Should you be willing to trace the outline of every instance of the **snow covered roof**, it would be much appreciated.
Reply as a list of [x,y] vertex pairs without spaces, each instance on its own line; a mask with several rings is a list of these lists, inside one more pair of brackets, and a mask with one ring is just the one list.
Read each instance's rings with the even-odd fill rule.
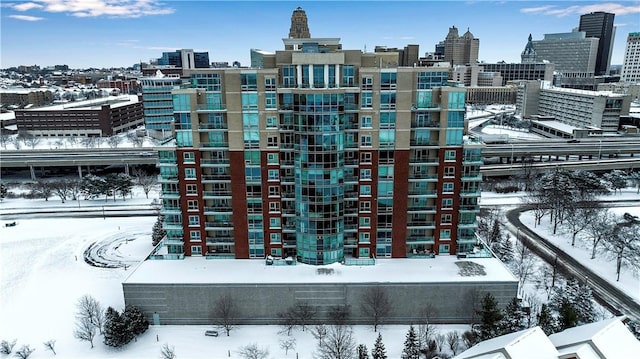
[[559,354],[556,349],[539,326],[504,335],[481,342],[460,354],[454,357],[454,359],[492,359],[496,358],[515,359],[528,359],[532,358],[533,352],[536,359],[557,359]]
[[572,126],[557,120],[532,120],[532,122],[538,123],[544,126],[556,129],[565,133],[572,134],[574,129],[579,129],[579,127]]
[[81,101],[67,102],[60,104],[56,104],[48,106],[33,108],[33,110],[42,111],[76,110],[82,110],[99,108],[104,105],[108,105],[112,108],[114,108],[133,104],[139,102],[138,95],[120,95],[118,96],[110,96],[96,99]]
[[[232,283],[367,283],[438,283],[483,281],[488,282],[511,282],[518,281],[498,259],[490,258],[459,259],[455,256],[437,256],[436,258],[418,259],[378,259],[373,266],[346,266],[338,263],[324,266],[315,266],[302,264],[278,266],[274,265],[266,265],[264,260],[226,259],[207,260],[201,257],[188,257],[182,260],[146,260],[123,282],[128,283],[168,283],[175,284]],[[485,274],[466,276],[459,274],[460,268],[455,262],[472,262],[482,266]],[[319,268],[334,269],[330,274],[318,272]]]
[[640,343],[626,327],[621,320],[623,318],[614,318],[571,328],[549,336],[552,343],[564,354],[577,353],[595,353],[599,359],[629,358],[636,357],[640,354]]

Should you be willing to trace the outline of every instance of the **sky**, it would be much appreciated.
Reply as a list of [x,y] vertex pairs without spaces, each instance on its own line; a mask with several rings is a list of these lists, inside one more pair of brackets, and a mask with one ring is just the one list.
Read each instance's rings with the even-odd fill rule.
[[611,64],[622,64],[627,33],[640,31],[640,0],[582,1],[492,1],[486,0],[464,1],[236,1],[205,0],[195,1],[121,0],[48,0],[14,1],[2,0],[0,4],[0,68],[25,65],[49,66],[66,63],[70,68],[107,67],[125,67],[160,57],[162,52],[185,48],[208,52],[210,61],[240,62],[244,66],[250,65],[250,48],[273,52],[283,49],[282,39],[288,36],[292,11],[300,5],[306,12],[312,37],[340,37],[344,49],[374,50],[374,46],[403,47],[409,44],[419,44],[421,56],[434,50],[435,45],[446,37],[449,27],[456,26],[461,36],[468,28],[480,41],[479,60],[486,62],[520,62],[520,56],[530,33],[535,41],[542,39],[545,33],[569,32],[578,27],[580,15],[594,11],[615,12],[616,33]]

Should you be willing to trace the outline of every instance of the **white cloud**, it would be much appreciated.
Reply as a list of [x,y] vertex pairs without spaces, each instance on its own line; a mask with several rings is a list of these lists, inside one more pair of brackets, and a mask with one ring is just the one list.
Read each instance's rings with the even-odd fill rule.
[[28,21],[37,21],[44,20],[44,18],[40,17],[24,15],[9,15],[8,17],[19,20]]
[[575,15],[580,15],[600,11],[612,13],[619,15],[640,14],[640,5],[629,5],[617,3],[595,3],[597,4],[585,5],[574,5],[566,7],[559,7],[554,5],[526,8],[522,8],[520,12],[524,13],[548,15],[560,17]]
[[25,2],[27,3],[16,4],[12,4],[11,6],[14,10],[21,11],[29,11],[27,10],[42,8],[42,5],[32,2]]
[[24,11],[37,8],[42,11],[57,13],[67,13],[76,17],[97,17],[101,16],[114,17],[136,18],[144,16],[172,14],[176,9],[167,7],[156,0],[53,0],[36,0],[31,2],[13,6],[13,8],[20,11]]

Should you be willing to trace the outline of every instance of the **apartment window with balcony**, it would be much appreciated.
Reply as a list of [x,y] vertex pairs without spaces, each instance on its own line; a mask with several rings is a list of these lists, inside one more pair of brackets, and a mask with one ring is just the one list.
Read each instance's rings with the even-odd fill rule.
[[199,226],[200,224],[200,217],[197,215],[192,215],[188,216],[188,225],[191,226]]
[[[278,153],[268,153],[267,156],[267,164],[271,165],[275,165],[279,164],[279,157]],[[277,142],[277,137],[276,140]]]
[[190,241],[195,242],[200,242],[201,240],[201,232],[199,231],[190,231]]
[[196,179],[196,169],[194,168],[186,168],[184,169],[185,175],[185,179]]
[[372,128],[372,117],[370,116],[362,116],[361,119],[361,128]]
[[197,211],[198,209],[198,201],[196,200],[188,200],[187,203],[187,210],[190,211]]
[[193,184],[187,184],[186,187],[186,194],[189,195],[197,195],[197,185]]
[[291,88],[296,87],[296,82],[295,78],[296,74],[296,69],[295,65],[284,65],[282,68],[282,76],[283,86],[286,88]]
[[195,153],[193,152],[184,152],[183,155],[183,163],[187,163],[191,164],[195,163]]

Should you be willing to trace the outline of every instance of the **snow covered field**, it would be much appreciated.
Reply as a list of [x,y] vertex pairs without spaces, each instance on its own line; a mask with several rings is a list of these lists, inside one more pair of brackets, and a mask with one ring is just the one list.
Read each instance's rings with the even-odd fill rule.
[[[100,335],[94,340],[95,348],[91,349],[88,343],[79,341],[73,337],[75,303],[84,293],[94,296],[105,306],[112,306],[120,311],[123,307],[121,283],[130,273],[131,267],[103,268],[91,266],[83,261],[84,251],[93,244],[106,244],[102,255],[117,263],[133,265],[144,258],[151,249],[150,238],[151,228],[155,220],[154,216],[119,218],[40,218],[18,219],[16,227],[4,227],[13,212],[46,207],[59,210],[77,209],[78,205],[72,201],[62,204],[55,197],[48,200],[5,199],[0,206],[0,340],[17,340],[16,350],[25,343],[37,349],[30,358],[50,358],[54,355],[45,349],[42,342],[55,338],[57,358],[158,358],[163,344],[174,346],[177,358],[239,358],[237,351],[242,346],[253,343],[268,349],[272,358],[312,358],[317,344],[309,332],[293,331],[297,347],[286,355],[279,345],[279,326],[243,326],[232,332],[230,337],[205,337],[204,332],[209,326],[153,326],[137,340],[120,349],[113,349],[104,345]],[[409,325],[392,326],[382,326],[381,331],[389,358],[399,358]],[[101,212],[101,205],[135,208],[149,207],[152,199],[158,195],[154,191],[147,200],[140,191],[135,191],[133,199],[104,202],[104,200],[81,201],[81,207]],[[515,205],[523,195],[498,195],[483,192],[483,204]],[[377,334],[369,326],[355,326],[354,332],[355,341],[366,345],[371,350]],[[619,282],[638,297],[638,280],[625,270]],[[586,261],[612,275],[615,271],[612,262]],[[640,203],[640,196],[631,188],[614,198],[635,199]],[[459,325],[437,326],[442,334],[451,330],[466,331],[467,326]],[[639,215],[639,204],[623,210]],[[566,242],[561,235],[556,237],[553,242]]]

